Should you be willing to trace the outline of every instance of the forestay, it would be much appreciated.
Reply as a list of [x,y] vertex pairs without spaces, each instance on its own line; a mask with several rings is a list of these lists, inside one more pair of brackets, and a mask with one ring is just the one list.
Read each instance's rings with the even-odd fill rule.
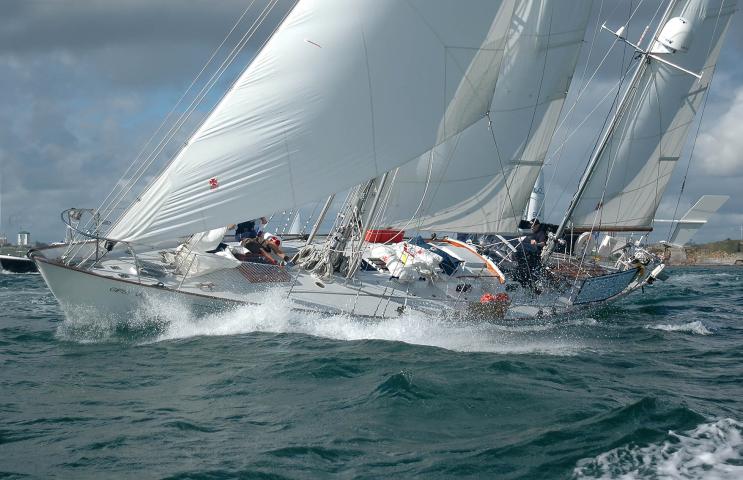
[[473,125],[422,156],[398,169],[382,225],[402,227],[407,224],[421,229],[466,232],[513,232],[520,220],[545,157],[549,143],[554,132],[578,57],[592,4],[591,0],[564,2],[553,0],[535,0],[519,2],[509,29],[506,50],[488,112]]
[[[572,216],[574,225],[578,228],[637,230],[649,229],[668,181],[682,151],[689,128],[709,86],[725,32],[736,6],[736,0],[690,0],[676,3],[668,18],[682,17],[690,23],[692,36],[688,51],[679,50],[674,53],[655,53],[665,59],[693,72],[702,73],[701,80],[651,58],[643,66],[638,80],[629,95],[627,108],[610,136]],[[651,51],[666,50],[656,41]]]
[[126,212],[109,233],[110,239],[154,243],[315,201],[408,162],[480,119],[487,109],[497,75],[505,37],[513,12],[514,0],[406,0],[304,0],[298,3],[262,50],[175,159]]

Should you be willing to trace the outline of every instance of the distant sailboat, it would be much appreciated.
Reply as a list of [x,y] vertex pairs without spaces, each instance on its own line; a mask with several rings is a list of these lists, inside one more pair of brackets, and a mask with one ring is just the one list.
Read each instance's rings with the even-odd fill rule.
[[655,219],[655,223],[671,223],[673,228],[671,233],[666,243],[671,246],[680,248],[687,244],[698,230],[706,224],[710,216],[716,212],[728,201],[730,197],[726,195],[703,195],[695,203],[679,220],[669,220]]

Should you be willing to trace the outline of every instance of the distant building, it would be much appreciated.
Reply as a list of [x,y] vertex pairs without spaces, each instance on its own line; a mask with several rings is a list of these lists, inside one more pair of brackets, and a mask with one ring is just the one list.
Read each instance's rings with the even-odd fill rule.
[[8,243],[7,238],[5,234],[0,234],[0,247],[8,245]]
[[30,232],[26,231],[22,231],[18,233],[17,242],[18,246],[30,246],[31,244]]

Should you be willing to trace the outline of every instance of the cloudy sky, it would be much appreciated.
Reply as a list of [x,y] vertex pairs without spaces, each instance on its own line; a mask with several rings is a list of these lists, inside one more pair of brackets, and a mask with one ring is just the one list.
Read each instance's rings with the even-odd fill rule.
[[[68,207],[97,207],[160,125],[251,0],[5,0],[0,3],[0,193],[0,230],[12,238],[19,229],[28,229],[35,240],[52,241],[64,236],[58,213]],[[711,91],[679,209],[682,214],[702,193],[729,194],[731,199],[694,240],[701,241],[730,237],[738,239],[743,218],[743,158],[743,66],[739,58],[743,43],[743,20],[739,11],[734,16]],[[562,161],[550,193],[550,220],[557,221],[570,196],[560,193],[566,185],[575,184],[585,162],[586,152],[596,135],[589,124],[574,137],[584,141],[571,145]],[[163,162],[228,86],[254,52],[259,38],[264,38],[290,5],[290,0],[282,0],[255,36],[256,41],[247,47],[186,124],[186,129],[158,159]],[[566,128],[568,132],[615,80],[622,63],[622,51],[617,51],[614,64],[602,70]],[[618,25],[637,1],[597,0],[592,22],[607,20],[607,25]],[[688,160],[687,148],[657,216],[670,219],[679,197],[679,188]],[[647,0],[629,30],[629,38],[637,38],[659,0]],[[241,22],[240,35],[251,25],[267,0],[258,0]],[[589,66],[610,42],[607,34],[599,34]],[[212,71],[220,63],[227,49],[212,62]],[[234,32],[229,45],[238,38]]]

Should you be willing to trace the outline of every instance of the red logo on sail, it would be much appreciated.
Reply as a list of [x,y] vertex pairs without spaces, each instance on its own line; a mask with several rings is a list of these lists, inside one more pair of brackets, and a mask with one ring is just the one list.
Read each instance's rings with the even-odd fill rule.
[[212,190],[217,188],[219,185],[217,178],[211,178],[209,181],[209,185]]

